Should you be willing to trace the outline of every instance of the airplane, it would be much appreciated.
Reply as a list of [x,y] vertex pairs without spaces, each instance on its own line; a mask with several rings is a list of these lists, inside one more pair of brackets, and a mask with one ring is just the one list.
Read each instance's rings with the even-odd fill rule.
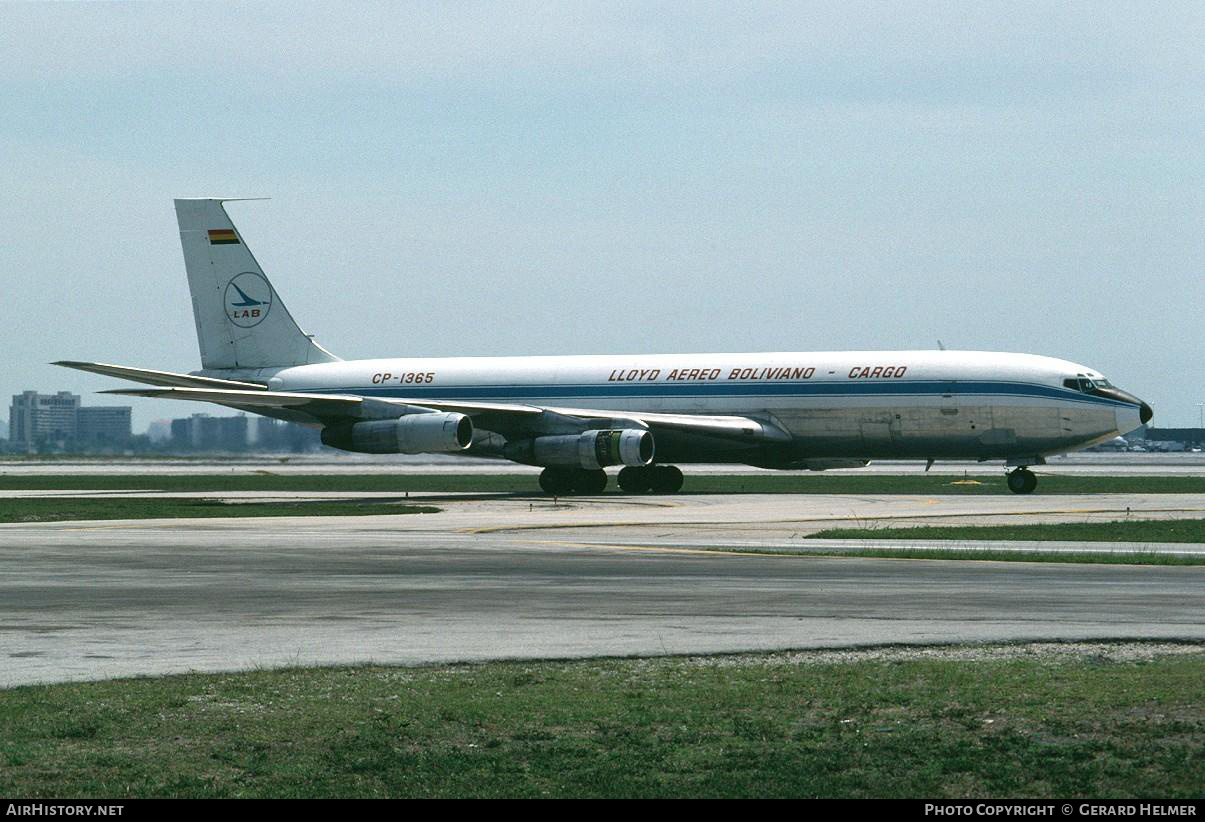
[[299,328],[224,208],[232,198],[175,199],[186,273],[191,293],[202,368],[184,373],[82,361],[60,361],[54,364],[154,386],[102,393],[206,402],[320,428],[323,444],[357,453],[454,454],[493,458],[542,467],[538,485],[549,495],[598,494],[608,485],[607,467],[618,466],[617,485],[626,493],[677,493],[685,480],[676,463],[729,463],[783,470],[819,470],[862,467],[872,460],[925,459],[927,471],[937,460],[1003,461],[1010,491],[1030,494],[1038,483],[1030,467],[1045,464],[1045,458],[1106,442],[1150,421],[1152,407],[1084,365],[1034,354],[942,350],[425,358],[341,360]]

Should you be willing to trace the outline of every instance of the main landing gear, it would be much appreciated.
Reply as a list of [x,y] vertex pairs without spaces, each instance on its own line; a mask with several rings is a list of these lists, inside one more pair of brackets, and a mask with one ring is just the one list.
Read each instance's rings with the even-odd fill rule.
[[544,469],[540,475],[539,482],[544,492],[553,496],[564,496],[574,494],[598,494],[603,492],[607,484],[607,475],[602,469],[592,470],[572,467],[552,466]]
[[1037,486],[1037,477],[1026,467],[1020,467],[1007,474],[1007,484],[1010,491],[1017,494],[1027,494],[1032,492]]
[[617,480],[620,488],[629,493],[640,493],[650,491],[657,493],[676,493],[681,490],[684,479],[682,472],[674,465],[650,465],[648,466],[629,466],[620,470]]
[[[605,489],[608,479],[605,471],[561,466],[552,466],[544,469],[539,478],[540,487],[548,495],[557,496],[601,494]],[[684,480],[682,472],[674,465],[651,465],[647,466],[627,466],[620,471],[617,480],[621,489],[628,493],[675,493],[681,490]]]

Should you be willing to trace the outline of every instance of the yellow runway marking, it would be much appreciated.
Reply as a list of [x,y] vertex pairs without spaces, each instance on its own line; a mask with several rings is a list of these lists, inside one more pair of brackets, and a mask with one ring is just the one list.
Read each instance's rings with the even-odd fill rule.
[[726,555],[760,557],[772,556],[806,557],[800,554],[769,554],[762,552],[746,552],[731,550],[713,550],[703,549],[611,544],[599,543],[583,543],[568,541],[542,540],[524,540],[527,544],[547,545],[594,550],[611,550],[627,552],[652,552],[697,555]]
[[179,520],[170,518],[161,518],[157,519],[137,522],[125,522],[108,525],[57,529],[66,532],[83,532],[122,529],[133,529],[155,527],[161,527],[166,523],[178,523]]
[[[936,557],[888,557],[861,555],[850,553],[796,553],[761,551],[744,551],[724,548],[704,549],[594,543],[581,543],[568,541],[526,540],[527,544],[549,545],[588,550],[605,550],[623,552],[648,552],[693,555],[751,557],[771,559],[823,560],[876,560],[896,562],[953,562],[1014,565],[1027,560],[980,559],[965,557],[940,558]],[[1042,565],[1070,564],[1082,564],[1043,559]],[[1131,565],[1127,564],[1119,567],[1132,568],[1157,567],[1161,566]]]

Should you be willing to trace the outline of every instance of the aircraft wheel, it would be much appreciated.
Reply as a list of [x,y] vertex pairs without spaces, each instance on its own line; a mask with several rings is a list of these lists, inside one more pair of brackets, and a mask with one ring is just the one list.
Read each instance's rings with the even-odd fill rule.
[[620,488],[626,493],[640,493],[647,492],[650,488],[650,472],[648,468],[641,466],[627,466],[620,470],[617,479]]
[[547,494],[554,496],[563,496],[571,494],[573,490],[573,469],[556,466],[545,468],[541,473],[539,479],[540,488]]
[[668,465],[658,465],[652,467],[650,471],[651,475],[650,486],[655,493],[675,493],[681,490],[684,480],[683,474],[676,466]]
[[606,487],[608,479],[606,473],[602,469],[590,470],[583,469],[574,472],[572,480],[574,491],[581,494],[601,494]]
[[1007,484],[1010,491],[1017,494],[1027,494],[1032,492],[1037,486],[1037,477],[1030,471],[1026,468],[1022,467],[1010,472],[1007,476]]

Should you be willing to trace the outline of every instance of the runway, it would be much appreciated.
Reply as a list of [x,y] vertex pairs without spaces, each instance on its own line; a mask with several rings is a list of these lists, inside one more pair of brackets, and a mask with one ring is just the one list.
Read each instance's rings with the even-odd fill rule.
[[[325,451],[320,453],[282,456],[277,454],[253,454],[222,456],[130,458],[109,455],[101,457],[45,460],[0,456],[0,475],[67,475],[96,474],[209,475],[295,474],[354,475],[395,474],[530,474],[533,478],[540,472],[538,468],[500,461],[432,454],[412,455],[372,455]],[[1051,458],[1038,472],[1043,475],[1148,475],[1177,476],[1205,474],[1205,452],[1138,453],[1130,452],[1078,452]],[[841,469],[840,475],[915,475],[925,471],[924,460],[878,461],[860,469]],[[942,461],[932,467],[932,474],[1002,477],[1000,464],[963,461]],[[696,469],[712,475],[764,475],[776,472],[740,465],[705,465]]]
[[1080,497],[948,497],[767,495],[581,499],[558,505],[535,497],[411,494],[446,509],[438,515],[176,520],[0,525],[0,686],[188,671],[215,671],[286,665],[373,662],[406,664],[460,660],[700,653],[885,644],[1055,639],[1150,638],[1205,640],[1205,568],[853,559],[714,553],[698,549],[799,543],[820,526],[878,520],[972,522],[1081,520],[1100,516],[1205,516],[1205,500],[1181,495],[1099,495]]

